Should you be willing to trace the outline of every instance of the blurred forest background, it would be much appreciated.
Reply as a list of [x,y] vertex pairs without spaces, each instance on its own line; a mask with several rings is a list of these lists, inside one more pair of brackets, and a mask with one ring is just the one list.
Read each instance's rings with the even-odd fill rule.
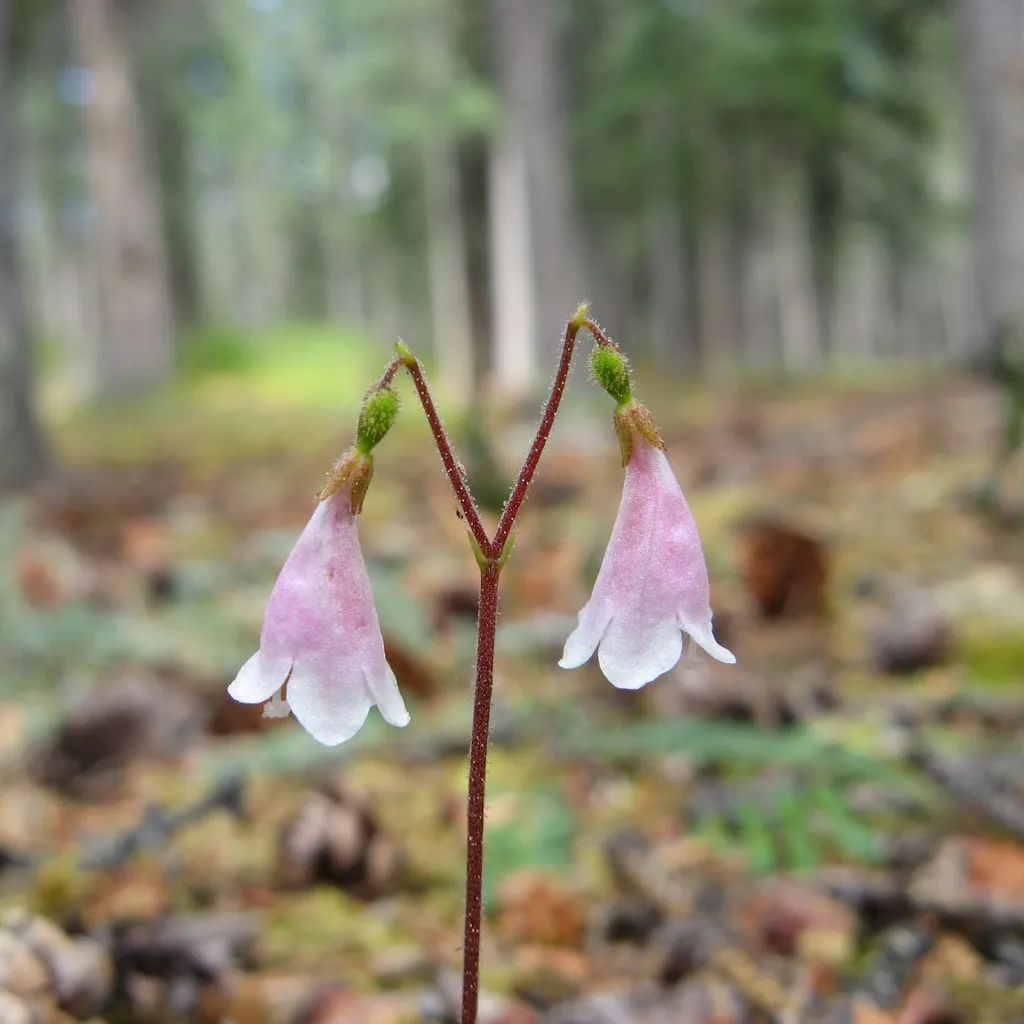
[[[37,393],[58,381],[61,399],[130,394],[165,381],[178,369],[240,364],[280,325],[334,325],[384,345],[398,333],[434,359],[445,383],[459,396],[474,377],[486,376],[506,395],[527,393],[547,375],[549,344],[578,295],[598,297],[607,326],[667,373],[795,372],[881,362],[952,364],[985,348],[1019,296],[1023,256],[1019,8],[1015,0],[952,4],[934,0],[684,0],[516,2],[460,0],[224,0],[59,2],[6,0],[0,10],[3,69],[3,362],[5,475],[25,475],[39,462],[30,422]],[[296,348],[317,334],[301,329],[286,344]]]
[[402,733],[372,717],[357,738],[334,751],[227,698],[224,687],[255,647],[269,588],[310,511],[324,471],[350,441],[360,400],[402,336],[425,361],[486,520],[494,521],[532,432],[564,322],[582,298],[629,355],[705,539],[719,637],[740,659],[735,668],[693,659],[635,695],[614,691],[594,666],[563,673],[554,663],[597,574],[623,481],[607,399],[576,369],[503,575],[488,813],[482,1021],[504,1024],[1006,1024],[1024,1013],[1024,0],[0,0],[0,918],[0,1021],[4,1024],[455,1024],[461,932],[466,755],[477,592],[475,562],[408,382],[398,423],[383,444],[359,526],[388,653],[413,717]]

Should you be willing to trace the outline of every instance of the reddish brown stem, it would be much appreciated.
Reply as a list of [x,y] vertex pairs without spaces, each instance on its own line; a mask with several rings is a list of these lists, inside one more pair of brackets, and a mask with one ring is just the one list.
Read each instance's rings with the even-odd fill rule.
[[402,365],[402,361],[395,357],[389,363],[381,377],[371,390],[371,393],[390,386],[395,376]]
[[478,546],[485,557],[491,557],[492,545],[483,526],[477,507],[464,478],[462,465],[457,459],[436,409],[419,361],[414,358],[410,361],[402,361],[411,376],[448,477],[465,520]]
[[462,1024],[477,1024],[484,851],[485,797],[489,729],[493,684],[494,656],[498,598],[499,568],[492,563],[481,571],[479,596],[478,633],[473,717],[469,764],[467,819],[466,896],[465,905],[462,1011]]
[[618,350],[618,346],[608,337],[600,326],[595,322],[589,319],[585,319],[581,325],[586,327],[594,337],[597,344],[601,347],[609,347]]
[[467,818],[467,842],[462,1011],[461,1024],[476,1024],[478,1007],[487,757],[492,696],[499,581],[503,551],[539,463],[558,411],[571,365],[576,337],[581,326],[587,326],[601,345],[611,344],[597,325],[582,318],[583,306],[566,325],[558,368],[538,429],[513,487],[493,539],[488,538],[458,462],[436,410],[420,363],[407,353],[390,365],[379,387],[389,384],[400,362],[411,375],[446,472],[482,558],[479,597],[477,653],[473,719],[469,759]]
[[505,507],[494,538],[493,551],[498,553],[502,551],[517,517],[549,437],[562,397],[571,365],[576,336],[581,325],[574,317],[566,325],[558,369],[535,436]]

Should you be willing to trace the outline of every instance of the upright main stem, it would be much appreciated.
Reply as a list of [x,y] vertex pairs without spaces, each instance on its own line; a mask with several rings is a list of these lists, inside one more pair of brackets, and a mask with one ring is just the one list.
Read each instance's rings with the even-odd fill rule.
[[582,305],[566,325],[560,360],[538,429],[509,497],[493,538],[488,537],[456,456],[435,407],[421,365],[407,350],[389,365],[377,387],[389,385],[401,363],[409,371],[454,493],[477,547],[481,565],[475,691],[468,781],[466,886],[462,1010],[461,1024],[477,1024],[478,1006],[484,840],[486,775],[492,695],[499,578],[508,540],[546,446],[568,378],[576,336],[581,327],[586,326],[601,345],[609,343],[598,327],[586,318],[586,307]]
[[481,573],[479,597],[478,634],[473,718],[468,777],[466,889],[464,931],[463,990],[462,999],[462,1024],[476,1024],[477,1019],[484,855],[485,798],[489,727],[492,699],[499,574],[498,566],[492,562]]

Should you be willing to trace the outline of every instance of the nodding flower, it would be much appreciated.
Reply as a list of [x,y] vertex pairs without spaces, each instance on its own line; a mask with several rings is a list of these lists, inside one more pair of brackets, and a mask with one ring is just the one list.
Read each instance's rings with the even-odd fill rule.
[[270,597],[263,624],[259,649],[243,666],[227,691],[236,701],[253,704],[266,703],[265,717],[281,717],[291,711],[303,727],[319,742],[334,746],[352,737],[361,728],[372,705],[376,705],[387,723],[404,727],[410,720],[394,675],[385,658],[383,640],[358,537],[354,506],[353,482],[358,486],[359,472],[349,471],[336,475],[333,490],[330,484],[282,569]]
[[567,670],[585,664],[597,650],[600,669],[612,684],[622,689],[637,689],[673,668],[681,657],[686,636],[718,661],[734,664],[735,655],[717,643],[713,635],[709,580],[697,527],[646,410],[631,399],[616,412],[616,423],[626,462],[624,486],[619,510],[590,601],[580,610],[577,628],[568,637],[559,665]]

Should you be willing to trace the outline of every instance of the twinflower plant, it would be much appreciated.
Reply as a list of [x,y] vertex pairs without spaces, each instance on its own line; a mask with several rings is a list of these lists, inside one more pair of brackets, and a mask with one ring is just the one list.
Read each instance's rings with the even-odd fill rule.
[[389,432],[399,409],[394,380],[403,369],[411,378],[467,528],[480,573],[475,689],[469,767],[462,1007],[462,1024],[477,1024],[485,791],[500,575],[510,555],[514,528],[546,445],[563,396],[579,331],[586,329],[596,341],[591,357],[592,376],[616,402],[613,419],[626,472],[621,504],[593,591],[565,645],[560,665],[568,670],[586,663],[596,651],[601,671],[616,688],[638,689],[674,667],[690,641],[722,663],[736,660],[713,636],[709,579],[696,524],[670,465],[650,411],[633,397],[630,369],[624,355],[591,318],[584,303],[566,324],[557,371],[536,433],[493,534],[488,534],[433,401],[421,363],[403,343],[363,402],[353,447],[332,467],[311,518],[282,569],[269,599],[257,652],[243,666],[228,691],[239,702],[262,705],[268,718],[292,714],[318,742],[334,746],[354,736],[375,704],[386,722],[404,727],[410,719],[385,651],[358,537],[357,520],[373,478],[374,450]]

